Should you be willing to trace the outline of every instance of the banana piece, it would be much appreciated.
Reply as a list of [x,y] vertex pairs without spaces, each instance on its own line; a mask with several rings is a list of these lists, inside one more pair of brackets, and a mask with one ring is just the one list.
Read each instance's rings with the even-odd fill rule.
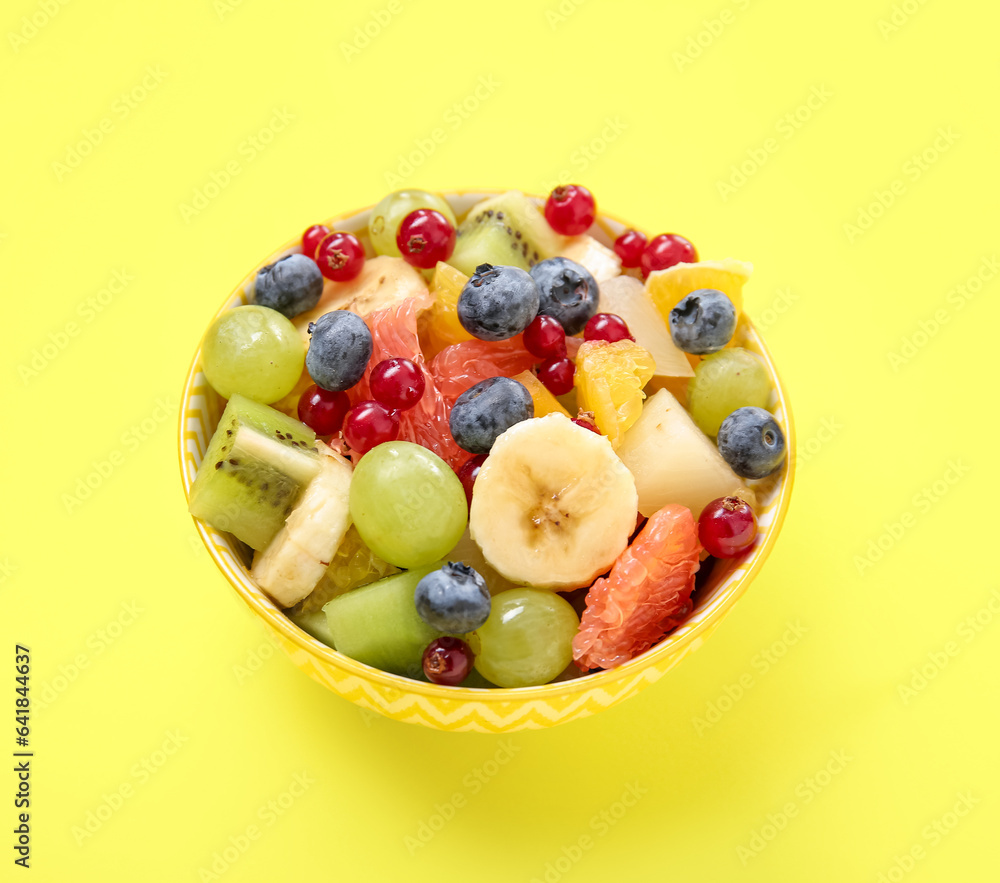
[[468,529],[487,561],[502,576],[514,583],[562,591],[587,585],[607,570],[626,547],[636,524],[638,499],[633,477],[623,465],[606,438],[575,424],[562,414],[555,413],[517,423],[497,439],[476,480]]
[[321,580],[329,563],[350,527],[349,492],[352,470],[351,463],[324,444],[320,444],[321,462],[320,472],[305,488],[300,499],[288,516],[283,526],[264,550],[255,554],[251,574],[261,588],[265,591],[282,607],[290,607],[308,595]]

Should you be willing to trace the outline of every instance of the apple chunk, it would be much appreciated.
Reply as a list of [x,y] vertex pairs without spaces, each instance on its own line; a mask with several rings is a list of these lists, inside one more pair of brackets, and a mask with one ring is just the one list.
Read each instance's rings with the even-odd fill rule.
[[696,519],[706,505],[714,499],[732,494],[746,485],[732,472],[719,453],[715,444],[695,424],[687,412],[666,389],[662,389],[645,402],[640,418],[626,433],[617,453],[635,478],[639,512],[648,517],[667,504],[679,504],[688,507]]

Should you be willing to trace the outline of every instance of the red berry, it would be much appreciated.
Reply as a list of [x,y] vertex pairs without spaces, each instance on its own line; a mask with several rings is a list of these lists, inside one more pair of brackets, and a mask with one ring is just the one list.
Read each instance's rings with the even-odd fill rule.
[[571,360],[565,357],[548,358],[539,367],[537,373],[538,378],[552,394],[558,396],[569,392],[574,386],[575,364]]
[[473,487],[476,479],[482,466],[486,459],[487,454],[481,454],[473,457],[468,460],[458,469],[457,474],[464,488],[468,503],[470,507],[472,503]]
[[416,405],[424,393],[425,387],[425,378],[421,369],[407,358],[393,358],[379,362],[372,370],[369,381],[372,395],[379,402],[391,409],[406,410]]
[[331,233],[330,228],[325,225],[312,225],[303,233],[302,240],[302,250],[304,254],[311,258],[315,259],[316,250],[322,239]]
[[360,274],[365,262],[365,255],[363,247],[357,238],[352,234],[343,232],[334,232],[323,238],[316,249],[315,259],[323,275],[331,280],[343,282],[352,280]]
[[629,229],[616,239],[614,243],[614,250],[622,262],[622,266],[626,268],[635,268],[640,266],[642,254],[648,244],[646,235],[638,231]]
[[448,686],[458,686],[469,674],[473,666],[474,656],[468,645],[460,637],[444,636],[433,641],[425,650],[422,659],[423,670],[430,681],[436,684]]
[[604,341],[613,342],[625,339],[635,341],[634,337],[630,332],[626,322],[619,315],[608,313],[597,313],[588,320],[584,330],[584,336],[586,341]]
[[641,261],[642,272],[645,277],[653,271],[666,269],[679,263],[693,263],[698,261],[698,254],[692,243],[684,237],[677,234],[670,233],[656,236],[648,244],[642,254]]
[[523,342],[526,349],[540,359],[562,356],[566,354],[566,335],[562,325],[558,320],[551,316],[545,315],[539,315],[528,325],[523,334]]
[[361,454],[366,453],[377,445],[397,439],[399,431],[399,413],[389,409],[380,403],[372,400],[363,400],[349,410],[344,421],[343,429],[344,437],[352,449]]
[[738,556],[749,549],[754,543],[757,533],[757,521],[752,507],[742,499],[734,496],[715,499],[703,509],[698,522],[699,538],[706,551],[715,558],[730,558]]
[[579,185],[558,186],[551,192],[546,202],[544,211],[546,219],[553,230],[562,235],[573,236],[586,232],[593,223],[596,215],[596,204],[593,196],[587,188]]
[[304,423],[320,436],[332,435],[340,431],[346,414],[350,407],[350,401],[346,393],[328,391],[312,384],[304,391],[299,400],[297,410],[299,420]]
[[572,419],[572,422],[597,434],[601,434],[596,424],[593,412],[580,410],[577,417]]
[[427,209],[417,209],[406,216],[398,229],[396,242],[403,258],[413,266],[424,269],[434,268],[439,261],[447,261],[455,249],[456,231],[441,212]]

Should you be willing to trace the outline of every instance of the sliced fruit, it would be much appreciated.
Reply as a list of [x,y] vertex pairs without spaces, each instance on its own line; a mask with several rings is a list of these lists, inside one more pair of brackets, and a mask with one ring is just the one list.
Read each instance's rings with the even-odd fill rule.
[[652,515],[631,545],[616,561],[608,577],[597,580],[588,593],[579,631],[573,640],[573,656],[581,669],[608,669],[623,664],[648,649],[679,624],[691,609],[690,597],[694,588],[701,550],[696,522],[686,507],[673,505],[662,508]]
[[535,204],[519,191],[509,191],[503,194],[489,198],[471,208],[466,220],[458,227],[456,247],[448,262],[469,277],[479,264],[512,265],[528,271],[538,261],[559,253],[566,240],[553,231]]
[[744,484],[725,463],[712,440],[703,434],[685,410],[666,389],[661,389],[645,403],[640,417],[625,435],[617,453],[634,477],[638,493],[638,511],[648,517],[665,505],[674,504],[685,506],[697,518],[708,503],[717,498],[734,494]]
[[297,612],[297,607],[286,612],[289,619],[309,635],[330,647],[333,647],[333,637],[325,613],[320,609],[312,610],[308,612]]
[[694,372],[683,352],[677,348],[673,342],[668,328],[640,281],[629,276],[620,276],[600,284],[599,312],[618,315],[625,321],[636,342],[650,353],[655,363],[653,378],[691,378]]
[[526,387],[534,403],[534,417],[540,417],[552,413],[558,413],[569,417],[570,415],[554,396],[547,389],[533,372],[529,370],[525,370],[512,378]]
[[631,340],[620,340],[615,342],[589,341],[582,345],[577,353],[575,381],[580,408],[593,413],[598,428],[617,448],[623,434],[635,423],[641,413],[644,396],[642,389],[653,375],[655,365],[649,352]]
[[191,489],[189,510],[192,515],[220,530],[228,531],[254,549],[263,549],[279,531],[301,491],[320,471],[319,455],[315,447],[315,435],[308,427],[280,412],[235,394],[229,401],[211,440]]
[[664,322],[669,322],[669,313],[680,300],[693,291],[700,289],[715,289],[721,291],[730,298],[738,316],[743,310],[742,289],[752,272],[752,264],[729,258],[718,261],[705,261],[694,263],[680,263],[667,269],[651,272],[646,281],[646,289],[660,313]]
[[621,275],[621,260],[616,253],[599,242],[594,238],[586,234],[582,234],[567,241],[561,248],[559,255],[567,258],[585,267],[599,284]]
[[458,318],[456,310],[458,298],[469,277],[459,271],[447,263],[439,262],[436,267],[430,288],[435,303],[424,316],[421,325],[421,336],[427,339],[429,350],[425,349],[425,355],[433,355],[448,346],[458,342],[475,339],[462,326]]
[[512,377],[530,368],[537,360],[523,346],[522,337],[519,335],[508,340],[496,342],[476,340],[462,342],[446,348],[432,360],[429,369],[438,389],[450,404],[468,389],[485,379],[498,376]]
[[349,498],[352,470],[350,462],[324,445],[320,445],[320,472],[306,487],[281,528],[265,549],[254,556],[251,573],[258,585],[282,607],[291,607],[312,592],[322,577],[351,524]]
[[606,439],[576,424],[558,413],[517,423],[497,439],[476,480],[469,520],[470,537],[479,545],[488,563],[509,581],[560,590],[581,587],[606,570],[626,546],[635,524],[637,498],[631,474],[624,468]]

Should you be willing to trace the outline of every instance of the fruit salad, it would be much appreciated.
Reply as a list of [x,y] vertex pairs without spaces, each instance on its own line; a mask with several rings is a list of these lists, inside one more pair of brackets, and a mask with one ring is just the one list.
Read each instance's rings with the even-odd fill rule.
[[413,189],[389,194],[369,212],[367,231],[349,232],[318,224],[304,230],[299,248],[257,271],[246,305],[224,310],[206,331],[200,355],[203,375],[226,404],[189,493],[190,514],[247,546],[250,576],[298,628],[347,657],[386,672],[445,686],[483,689],[530,687],[615,668],[648,651],[685,620],[696,604],[695,586],[718,561],[747,555],[757,542],[756,488],[781,468],[786,456],[784,432],[769,408],[773,389],[760,358],[736,343],[749,264],[730,259],[701,262],[695,246],[680,234],[625,230],[609,248],[594,236],[596,202],[585,186],[558,186],[544,201],[513,191],[489,197],[460,214],[440,195]]

